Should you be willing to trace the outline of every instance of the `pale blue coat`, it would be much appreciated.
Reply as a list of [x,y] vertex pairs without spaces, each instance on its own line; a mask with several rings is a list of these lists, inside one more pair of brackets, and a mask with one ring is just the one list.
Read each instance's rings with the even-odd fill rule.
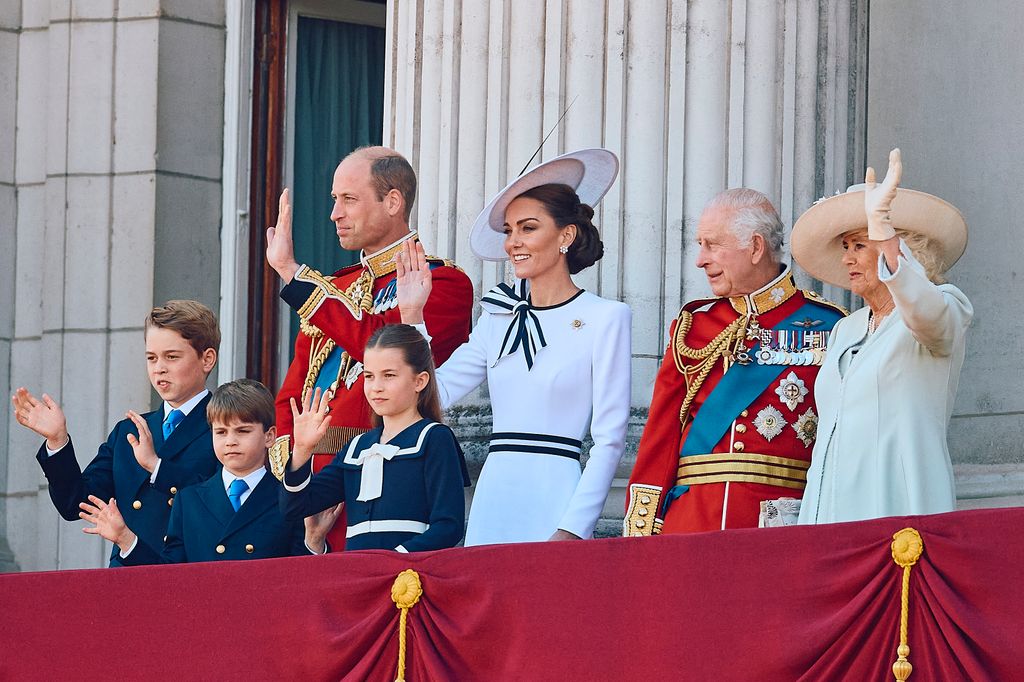
[[896,308],[870,337],[867,333],[869,308],[864,307],[841,321],[834,327],[823,366],[816,379],[815,393],[820,419],[799,520],[802,523],[829,523],[891,516],[939,513],[955,509],[953,473],[947,443],[947,428],[952,411],[965,351],[965,336],[973,315],[972,304],[958,288],[949,284],[935,285],[928,280],[923,269],[901,239],[897,271],[890,274],[883,257],[879,257],[879,278],[890,289]]

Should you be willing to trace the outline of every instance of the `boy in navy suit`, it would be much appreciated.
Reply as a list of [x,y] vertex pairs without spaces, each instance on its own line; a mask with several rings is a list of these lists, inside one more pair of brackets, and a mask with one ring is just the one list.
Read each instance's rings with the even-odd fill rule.
[[305,520],[305,529],[302,521],[286,521],[277,504],[281,484],[266,470],[267,450],[275,441],[274,396],[260,383],[245,378],[218,387],[209,402],[207,413],[213,435],[214,451],[223,468],[209,480],[181,491],[172,509],[166,539],[161,550],[139,537],[126,525],[115,500],[107,502],[90,495],[90,503],[81,503],[81,518],[95,525],[84,532],[100,535],[118,545],[120,560],[126,565],[268,558],[313,553],[306,546],[321,548],[337,513],[337,507]]
[[[77,520],[80,504],[92,495],[104,500],[115,499],[121,503],[126,520],[147,543],[161,547],[174,497],[187,486],[204,481],[217,470],[205,408],[210,398],[204,382],[216,363],[220,339],[218,321],[211,310],[197,301],[173,300],[153,309],[145,320],[145,352],[150,383],[163,400],[162,408],[142,415],[130,410],[114,427],[84,472],[80,467],[67,429],[65,416],[59,405],[44,393],[39,401],[22,386],[12,398],[17,421],[46,439],[36,456],[48,481],[50,498],[60,515],[67,520]],[[121,566],[116,546],[111,553],[110,566]]]

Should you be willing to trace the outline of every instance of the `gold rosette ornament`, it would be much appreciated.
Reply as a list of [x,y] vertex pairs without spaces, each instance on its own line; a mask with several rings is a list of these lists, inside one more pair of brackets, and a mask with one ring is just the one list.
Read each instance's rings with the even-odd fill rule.
[[913,669],[908,659],[910,648],[908,644],[909,590],[909,582],[911,569],[923,553],[923,541],[920,534],[914,528],[904,528],[893,535],[893,540],[891,544],[891,554],[894,561],[897,565],[903,568],[901,598],[900,635],[900,643],[897,650],[898,657],[893,666],[893,672],[898,682],[903,682],[908,679]]
[[423,593],[422,585],[418,575],[413,569],[406,569],[396,577],[391,590],[391,598],[401,612],[399,630],[399,649],[396,682],[404,682],[405,678],[406,640],[406,631],[407,617],[409,609],[416,605]]

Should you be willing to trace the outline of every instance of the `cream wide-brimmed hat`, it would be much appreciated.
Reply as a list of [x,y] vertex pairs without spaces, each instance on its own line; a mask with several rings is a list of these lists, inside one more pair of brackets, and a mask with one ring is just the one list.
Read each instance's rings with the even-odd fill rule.
[[510,183],[494,197],[478,216],[472,229],[470,241],[473,252],[483,260],[498,261],[508,259],[504,247],[504,217],[508,204],[527,190],[546,184],[566,184],[575,190],[581,202],[594,207],[609,189],[617,176],[619,164],[616,155],[607,149],[593,148],[570,152],[543,163],[528,171]]
[[[804,212],[794,225],[791,236],[791,249],[793,257],[802,268],[818,280],[850,289],[848,270],[843,264],[842,236],[851,231],[867,229],[867,219],[864,203],[864,184],[851,185],[845,193],[821,199]],[[959,210],[941,198],[916,190],[898,188],[896,196],[891,205],[891,223],[894,229],[917,233],[927,236],[937,251],[941,272],[947,271],[964,253],[967,242],[967,225]]]

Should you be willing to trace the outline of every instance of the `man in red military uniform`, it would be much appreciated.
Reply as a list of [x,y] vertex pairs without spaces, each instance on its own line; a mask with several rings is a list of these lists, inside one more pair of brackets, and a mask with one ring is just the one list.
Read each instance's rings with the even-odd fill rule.
[[631,536],[757,526],[761,501],[802,495],[818,423],[813,401],[813,384],[824,355],[829,331],[845,312],[814,293],[797,289],[790,269],[782,264],[783,225],[769,199],[757,191],[742,188],[724,191],[707,204],[698,224],[698,267],[703,268],[716,298],[687,302],[670,328],[670,341],[657,377],[648,417],[629,484],[623,535]]
[[[335,170],[332,189],[334,205],[331,215],[342,248],[361,251],[360,262],[327,276],[306,265],[299,265],[294,258],[288,190],[283,191],[277,225],[268,230],[267,260],[285,283],[280,296],[299,314],[301,324],[293,360],[276,399],[276,424],[280,435],[270,452],[271,468],[280,479],[289,457],[292,416],[289,402],[318,387],[330,396],[331,426],[313,456],[313,470],[318,473],[349,440],[371,428],[371,411],[363,393],[361,361],[364,347],[372,333],[386,324],[400,323],[393,257],[409,239],[417,240],[408,223],[416,188],[416,175],[405,158],[387,147],[368,147],[355,150]],[[423,314],[432,335],[431,344],[436,364],[444,362],[468,337],[471,325],[472,285],[467,276],[451,262],[429,257],[434,285]],[[332,549],[344,546],[345,525],[342,517],[327,538]]]

